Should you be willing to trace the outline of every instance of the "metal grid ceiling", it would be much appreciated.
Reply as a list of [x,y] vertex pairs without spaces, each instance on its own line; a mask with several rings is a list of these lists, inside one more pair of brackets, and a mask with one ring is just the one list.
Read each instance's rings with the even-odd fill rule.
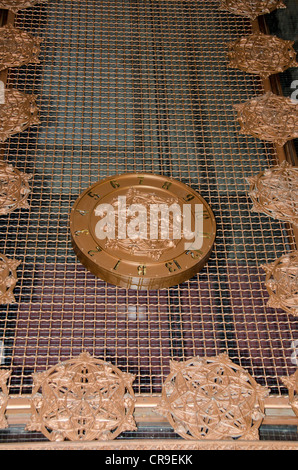
[[[181,360],[197,355],[210,357],[226,350],[234,362],[246,368],[260,384],[270,387],[271,393],[280,394],[284,391],[279,378],[297,370],[292,361],[292,341],[297,338],[298,322],[286,313],[266,307],[268,296],[264,284],[265,274],[260,265],[274,260],[285,252],[295,248],[284,224],[251,211],[246,178],[277,162],[274,146],[240,134],[233,106],[263,92],[262,82],[251,75],[227,68],[226,43],[252,31],[250,21],[218,10],[218,1],[92,0],[49,0],[49,2],[17,13],[15,25],[43,39],[40,63],[9,70],[7,85],[39,96],[41,124],[9,139],[4,148],[4,158],[22,171],[34,174],[31,182],[30,209],[17,211],[1,218],[0,251],[21,261],[15,293],[17,304],[1,307],[0,325],[3,344],[2,365],[12,369],[10,393],[21,394],[31,392],[32,372],[41,371],[86,350],[92,355],[112,362],[123,370],[136,374],[135,393],[160,393],[172,359]],[[152,172],[174,177],[198,190],[213,208],[218,228],[215,248],[208,263],[198,276],[178,286],[157,291],[129,291],[111,286],[89,274],[76,259],[70,243],[68,217],[72,205],[81,192],[99,179],[123,172]]]

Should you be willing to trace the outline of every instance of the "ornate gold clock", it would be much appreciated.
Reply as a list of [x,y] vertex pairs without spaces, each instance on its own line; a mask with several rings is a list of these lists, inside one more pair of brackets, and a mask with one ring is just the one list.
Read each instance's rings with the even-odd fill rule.
[[176,285],[189,279],[201,270],[209,258],[215,241],[216,227],[214,215],[210,207],[200,194],[188,186],[174,179],[160,175],[127,173],[102,180],[85,190],[79,197],[72,208],[70,216],[70,226],[72,245],[79,260],[89,271],[106,282],[122,287],[136,289],[158,289]]

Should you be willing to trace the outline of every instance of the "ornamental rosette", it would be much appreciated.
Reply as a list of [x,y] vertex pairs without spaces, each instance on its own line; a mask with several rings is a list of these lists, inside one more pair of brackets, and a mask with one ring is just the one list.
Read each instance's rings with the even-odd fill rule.
[[192,358],[184,362],[171,362],[171,372],[163,384],[161,404],[156,411],[166,417],[173,428],[179,435],[186,439],[194,439],[201,440],[205,439],[216,440],[237,439],[254,440],[258,439],[258,429],[264,417],[264,405],[263,400],[269,393],[268,389],[257,384],[253,378],[242,368],[231,361],[226,352],[215,357]]
[[38,116],[39,109],[36,105],[36,96],[32,94],[26,94],[15,89],[8,88],[4,90],[4,103],[0,105],[0,142],[5,142],[9,137],[21,132],[32,126],[40,124]]
[[251,99],[245,102],[234,106],[238,114],[237,118],[241,128],[239,133],[250,135],[259,139],[277,144],[282,147],[287,141],[298,137],[298,104],[294,102],[289,98],[276,95],[270,91],[264,94]]
[[20,10],[33,7],[37,4],[41,3],[45,3],[48,1],[46,0],[1,0],[0,3],[0,8],[2,9],[6,9],[12,11],[13,13],[17,13]]
[[296,53],[293,47],[294,41],[283,40],[275,36],[267,35],[260,32],[257,32],[247,36],[243,36],[228,44],[228,57],[229,61],[228,66],[232,68],[236,68],[248,73],[259,75],[264,79],[273,74],[282,72],[291,67],[297,67]]
[[268,307],[279,308],[288,313],[295,316],[298,316],[298,251],[294,251],[281,256],[273,262],[262,266],[262,267],[266,273],[265,285],[269,294]]
[[28,182],[32,176],[19,171],[11,165],[4,162],[0,160],[0,215],[6,215],[12,212],[17,209],[28,209],[29,205],[27,201],[30,193],[29,183]]
[[218,9],[228,11],[236,15],[245,17],[249,18],[253,20],[259,16],[269,13],[274,10],[280,8],[286,8],[286,6],[282,0],[221,0],[220,8]]
[[247,178],[247,181],[250,185],[249,195],[253,203],[252,211],[263,213],[275,219],[298,225],[298,168],[291,165],[285,161],[280,164],[267,169],[254,176]]
[[11,25],[4,25],[0,30],[0,71],[8,68],[20,66],[31,63],[39,63],[38,56],[40,52],[40,47],[41,39],[33,37],[32,35],[22,30]]
[[65,440],[76,441],[111,440],[116,438],[121,432],[136,429],[133,414],[135,401],[132,386],[134,378],[131,374],[121,372],[118,368],[109,363],[92,357],[84,351],[80,356],[58,364],[46,371],[33,375],[34,387],[32,392],[31,405],[32,414],[27,429],[41,431],[50,441],[61,441]]
[[281,380],[286,387],[288,388],[289,396],[289,402],[296,416],[298,417],[298,368],[295,373],[288,377],[282,377]]
[[1,370],[0,371],[0,421],[0,429],[3,429],[8,427],[7,421],[5,415],[6,410],[8,401],[9,399],[9,392],[7,386],[7,381],[11,374],[11,371],[3,369]]
[[13,292],[13,290],[17,282],[17,278],[16,269],[20,265],[20,261],[13,259],[8,258],[4,255],[0,253],[0,305],[6,304],[10,304],[15,303],[15,298]]

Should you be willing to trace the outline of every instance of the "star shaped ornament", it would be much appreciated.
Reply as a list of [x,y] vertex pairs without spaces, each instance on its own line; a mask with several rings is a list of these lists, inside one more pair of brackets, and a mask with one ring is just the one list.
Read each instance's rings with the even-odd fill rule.
[[13,294],[13,290],[17,282],[17,278],[16,271],[17,267],[20,265],[20,261],[13,259],[8,258],[4,255],[0,253],[0,305],[6,304],[10,304],[15,303],[15,298]]
[[40,124],[40,121],[38,117],[39,110],[36,104],[36,96],[32,94],[26,94],[16,89],[8,88],[4,90],[4,103],[0,105],[0,142],[4,142],[12,135],[22,132],[28,128]]
[[283,1],[279,0],[222,0],[219,9],[227,11],[239,16],[243,16],[249,18],[253,20],[259,16],[269,13],[274,10],[278,8],[287,8]]
[[298,104],[290,99],[285,97],[276,95],[270,91],[265,94],[258,96],[240,104],[233,105],[238,114],[237,118],[241,127],[240,133],[253,136],[262,140],[274,143],[282,147],[288,141],[298,137]]
[[20,66],[30,63],[39,63],[38,56],[40,52],[40,48],[41,38],[35,38],[30,34],[11,25],[4,25],[0,30],[0,70],[13,67]]
[[257,32],[250,35],[241,37],[229,44],[228,57],[230,61],[228,64],[229,67],[239,69],[245,72],[255,74],[265,78],[273,74],[285,71],[288,67],[297,67],[296,57],[296,53],[293,47],[294,41],[289,41],[281,39],[275,36],[267,35],[260,32]]

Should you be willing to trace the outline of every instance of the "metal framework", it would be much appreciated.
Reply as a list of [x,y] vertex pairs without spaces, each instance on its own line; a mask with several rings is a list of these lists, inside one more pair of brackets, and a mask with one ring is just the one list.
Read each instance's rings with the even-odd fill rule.
[[[295,230],[292,225],[253,211],[246,179],[283,160],[297,164],[293,141],[281,148],[251,136],[240,134],[234,106],[266,91],[280,92],[276,77],[265,79],[228,67],[228,44],[241,36],[260,29],[265,32],[265,23],[234,15],[218,9],[218,1],[120,0],[51,0],[14,13],[2,11],[2,23],[12,24],[41,39],[39,61],[3,71],[0,76],[6,85],[37,96],[40,124],[10,137],[2,146],[1,157],[20,171],[30,175],[29,208],[15,211],[0,217],[0,252],[21,261],[14,293],[16,304],[0,305],[0,321],[2,348],[1,367],[11,371],[8,383],[10,398],[7,411],[8,422],[12,425],[28,422],[30,411],[29,396],[32,390],[32,375],[87,351],[90,355],[112,363],[124,372],[135,375],[136,423],[158,423],[163,420],[153,413],[172,360],[186,360],[195,356],[215,356],[226,351],[231,360],[248,371],[258,384],[270,388],[270,396],[265,401],[265,423],[298,424],[288,400],[288,391],[281,379],[296,372],[294,343],[298,332],[297,318],[279,309],[269,308],[263,265],[272,262],[285,253],[296,249]],[[217,235],[214,249],[207,265],[197,276],[175,287],[153,291],[132,291],[112,286],[94,277],[78,261],[71,246],[68,222],[71,207],[81,192],[100,179],[125,172],[156,173],[177,178],[200,192],[213,209],[217,224]],[[208,444],[169,439],[158,443],[166,448],[205,448]],[[136,439],[122,439],[121,447],[150,448],[157,445]],[[84,447],[113,448],[116,443],[99,443]],[[244,444],[228,443],[233,449]],[[209,448],[215,448],[217,443],[209,443]]]

